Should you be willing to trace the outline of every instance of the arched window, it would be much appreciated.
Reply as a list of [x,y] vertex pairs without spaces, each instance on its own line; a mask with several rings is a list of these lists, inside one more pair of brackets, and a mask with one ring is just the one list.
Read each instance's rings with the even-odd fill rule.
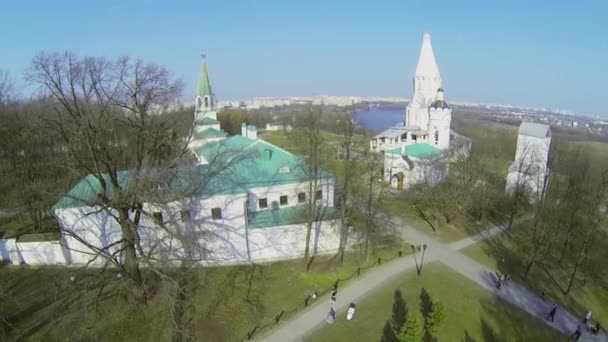
[[202,99],[199,97],[197,97],[196,100],[196,107],[199,108],[201,107],[202,103]]
[[439,137],[439,133],[437,129],[434,134],[435,145],[439,144],[438,143]]
[[204,107],[207,108],[209,107],[209,98],[210,97],[206,96],[204,98]]

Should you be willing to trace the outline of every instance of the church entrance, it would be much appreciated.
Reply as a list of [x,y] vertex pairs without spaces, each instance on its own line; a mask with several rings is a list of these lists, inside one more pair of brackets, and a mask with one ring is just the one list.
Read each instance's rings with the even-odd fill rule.
[[404,173],[402,172],[401,172],[394,174],[391,178],[391,187],[400,190],[402,190],[404,185]]

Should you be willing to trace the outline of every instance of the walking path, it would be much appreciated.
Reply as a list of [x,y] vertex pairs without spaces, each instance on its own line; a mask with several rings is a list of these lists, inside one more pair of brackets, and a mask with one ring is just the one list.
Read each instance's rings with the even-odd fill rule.
[[[460,240],[448,246],[417,230],[406,225],[402,225],[402,234],[407,237],[410,242],[417,244],[428,244],[427,252],[432,251],[432,255],[444,264],[490,291],[500,298],[541,319],[550,311],[553,304],[542,299],[535,293],[523,286],[511,280],[508,284],[499,289],[496,288],[497,278],[493,271],[470,258],[456,251],[462,245],[469,245],[476,242]],[[559,308],[553,323],[544,320],[542,321],[568,336],[574,332],[578,325],[582,325],[581,321],[583,313],[578,316],[572,314],[563,309]],[[596,336],[591,336],[585,330],[579,341],[608,341],[608,337],[604,334]],[[481,233],[469,239],[479,241],[490,237]],[[501,228],[493,228],[497,231],[489,232],[491,237],[500,232]]]
[[[372,269],[359,278],[351,281],[346,285],[339,288],[339,292],[336,303],[332,306],[338,312],[346,309],[351,302],[359,302],[362,298],[366,296],[382,285],[389,282],[403,273],[415,269],[416,265],[413,256],[408,256],[382,266]],[[300,341],[325,323],[325,318],[329,309],[328,305],[327,298],[320,298],[317,302],[301,312],[295,317],[283,323],[276,329],[272,331],[262,340],[268,342],[273,342]],[[457,249],[465,248],[477,242],[503,232],[498,228],[494,228],[473,237],[467,238],[452,244]],[[425,253],[425,258],[424,263],[435,261],[437,258],[434,253]],[[414,242],[411,238],[407,240]]]
[[[409,242],[415,244],[428,244],[424,264],[438,260],[454,270],[470,279],[493,293],[504,300],[541,319],[550,309],[552,304],[544,301],[531,291],[512,281],[500,289],[495,288],[496,278],[491,270],[457,251],[504,232],[503,227],[495,227],[475,235],[446,245],[423,233],[409,226],[400,224],[402,236]],[[371,270],[359,278],[340,288],[337,301],[333,306],[337,313],[346,309],[349,303],[358,302],[378,288],[394,279],[403,273],[415,269],[416,265],[413,255]],[[322,298],[315,303],[260,339],[267,342],[303,341],[305,337],[325,324],[325,320],[328,310],[327,298]],[[559,308],[554,323],[542,321],[569,336],[580,322],[580,318]],[[590,336],[585,332],[579,341],[608,341],[608,337],[604,335],[598,336]]]

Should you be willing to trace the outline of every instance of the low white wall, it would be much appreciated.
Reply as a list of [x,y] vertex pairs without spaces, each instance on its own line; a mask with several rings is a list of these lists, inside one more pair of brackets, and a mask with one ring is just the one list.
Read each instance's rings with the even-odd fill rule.
[[15,265],[25,264],[30,265],[65,265],[66,261],[64,249],[59,241],[20,242],[16,241],[13,237],[12,239],[0,239],[0,260],[4,262],[9,262]]
[[42,241],[40,242],[16,242],[16,245],[24,263],[28,265],[65,265],[66,261],[63,249],[59,241]]
[[[307,228],[305,224],[299,224],[297,225],[289,225],[249,229],[249,245],[252,262],[268,261],[295,258],[303,255],[305,250]],[[327,254],[337,251],[340,243],[339,230],[339,221],[335,220],[330,220],[315,223],[311,234],[310,249],[310,254]]]

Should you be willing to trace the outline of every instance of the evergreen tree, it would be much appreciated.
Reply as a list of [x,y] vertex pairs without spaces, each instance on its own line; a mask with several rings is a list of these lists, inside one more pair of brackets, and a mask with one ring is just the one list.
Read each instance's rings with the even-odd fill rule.
[[434,302],[432,308],[432,310],[429,317],[427,321],[427,329],[431,334],[435,334],[438,330],[445,319],[445,311],[443,305],[439,302]]
[[403,298],[402,293],[400,289],[396,289],[394,295],[394,300],[392,310],[392,315],[391,322],[395,335],[399,335],[406,320],[408,312],[407,305]]
[[414,315],[409,315],[406,322],[401,331],[399,335],[399,342],[417,342],[421,341],[423,331],[423,327],[420,324],[416,316]]
[[399,340],[395,334],[393,329],[390,323],[390,321],[386,321],[385,325],[383,329],[383,334],[380,341],[383,342],[399,342]]

